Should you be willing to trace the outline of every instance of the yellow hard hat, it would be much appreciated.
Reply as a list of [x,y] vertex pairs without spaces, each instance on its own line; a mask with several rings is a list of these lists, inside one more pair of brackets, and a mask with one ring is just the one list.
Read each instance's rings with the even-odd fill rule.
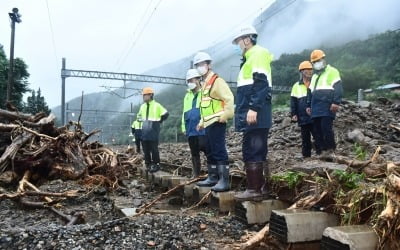
[[309,61],[304,61],[300,63],[299,66],[299,71],[303,70],[304,69],[311,69],[313,68],[311,62]]
[[143,95],[150,94],[154,94],[154,90],[150,87],[145,87],[144,89],[143,87],[142,94]]
[[325,53],[321,50],[319,49],[315,49],[317,50],[312,51],[310,58],[310,61],[313,63],[325,57]]

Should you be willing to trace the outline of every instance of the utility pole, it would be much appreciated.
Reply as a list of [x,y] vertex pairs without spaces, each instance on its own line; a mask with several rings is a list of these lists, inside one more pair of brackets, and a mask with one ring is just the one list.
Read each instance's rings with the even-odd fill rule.
[[20,17],[22,16],[18,13],[18,8],[13,8],[11,13],[10,11],[9,16],[11,20],[11,32],[10,53],[9,68],[8,77],[7,92],[7,96],[6,98],[7,102],[11,102],[11,97],[13,81],[13,77],[14,59],[14,53],[15,33],[15,23],[20,23],[21,21]]

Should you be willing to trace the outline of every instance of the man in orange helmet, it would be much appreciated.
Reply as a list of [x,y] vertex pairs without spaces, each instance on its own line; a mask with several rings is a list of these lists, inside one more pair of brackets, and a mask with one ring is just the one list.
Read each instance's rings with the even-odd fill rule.
[[154,90],[149,87],[145,87],[142,92],[143,96],[143,103],[140,108],[138,114],[142,119],[142,144],[144,155],[146,168],[150,173],[157,172],[160,168],[160,159],[158,147],[159,141],[160,126],[163,121],[167,119],[169,114],[165,108],[160,104],[154,100]]
[[339,109],[343,93],[342,83],[339,71],[335,68],[327,64],[325,57],[325,53],[321,50],[318,49],[311,52],[310,60],[313,64],[314,74],[312,77],[310,85],[311,95],[311,115],[314,124],[315,138],[316,142],[324,153],[328,154],[333,153],[336,148],[336,146],[333,129],[333,122]]
[[[300,80],[293,85],[291,93],[291,110],[292,120],[297,122],[301,129],[302,143],[302,154],[304,158],[311,157],[311,151],[312,147],[311,140],[311,134],[314,138],[313,126],[310,109],[310,98],[311,92],[309,88],[313,71],[312,69],[313,67],[310,61],[303,61],[299,66]],[[320,155],[320,150],[317,143],[316,146],[316,153]]]

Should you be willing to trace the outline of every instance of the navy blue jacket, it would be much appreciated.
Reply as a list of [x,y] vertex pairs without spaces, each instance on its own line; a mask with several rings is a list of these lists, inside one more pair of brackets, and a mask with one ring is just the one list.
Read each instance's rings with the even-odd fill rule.
[[311,93],[310,89],[305,86],[303,82],[296,82],[293,86],[291,94],[291,101],[290,105],[291,109],[291,114],[292,116],[296,115],[298,120],[297,121],[299,126],[300,126],[312,123],[311,115],[307,114],[306,109],[310,107],[310,97]]

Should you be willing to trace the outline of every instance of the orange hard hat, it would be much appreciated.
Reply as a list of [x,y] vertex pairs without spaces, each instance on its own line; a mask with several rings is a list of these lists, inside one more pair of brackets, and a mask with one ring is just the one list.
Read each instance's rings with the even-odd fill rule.
[[304,69],[311,69],[313,68],[311,62],[309,61],[304,61],[300,63],[299,66],[299,71],[303,70]]
[[310,61],[313,63],[325,57],[325,53],[321,50],[317,49],[313,51],[312,52],[310,57]]
[[144,89],[143,87],[142,94],[143,95],[150,94],[154,94],[154,90],[150,87],[145,87]]

